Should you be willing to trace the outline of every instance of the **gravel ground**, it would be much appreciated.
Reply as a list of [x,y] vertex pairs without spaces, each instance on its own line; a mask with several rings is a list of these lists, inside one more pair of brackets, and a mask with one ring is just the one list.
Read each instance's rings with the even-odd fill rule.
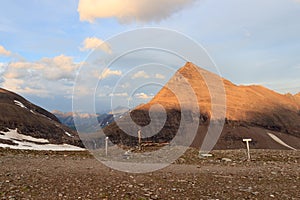
[[146,174],[130,174],[113,170],[104,166],[96,160],[87,152],[40,152],[32,151],[0,149],[0,199],[177,199],[300,199],[300,151],[252,150],[252,162],[245,161],[245,150],[212,151],[213,157],[205,159],[198,158],[196,149],[191,149],[173,164],[162,170]]

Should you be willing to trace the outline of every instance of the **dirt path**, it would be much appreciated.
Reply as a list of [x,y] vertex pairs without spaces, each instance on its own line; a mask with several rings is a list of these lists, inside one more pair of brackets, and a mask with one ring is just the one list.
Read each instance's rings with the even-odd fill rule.
[[[257,150],[252,152],[253,162],[244,162],[244,151],[213,151],[214,157],[204,160],[198,159],[193,150],[189,151],[184,157],[179,159],[177,163],[157,172],[145,174],[128,174],[112,170],[104,166],[85,152],[36,152],[16,150],[0,150],[0,199],[300,199],[300,155],[299,151],[269,151]],[[226,157],[232,160],[227,162],[221,160]]]

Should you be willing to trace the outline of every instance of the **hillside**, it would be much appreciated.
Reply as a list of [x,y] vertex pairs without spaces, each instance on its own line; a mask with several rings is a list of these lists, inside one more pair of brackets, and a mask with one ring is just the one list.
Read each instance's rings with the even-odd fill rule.
[[[288,148],[275,141],[270,135],[271,134],[295,148],[300,148],[300,124],[299,101],[299,94],[291,98],[286,95],[280,94],[261,86],[256,85],[246,86],[238,86],[225,79],[219,77],[215,74],[200,68],[191,63],[187,63],[186,65],[179,69],[176,73],[149,103],[138,107],[130,113],[133,120],[140,126],[144,126],[150,124],[149,110],[152,105],[159,104],[163,106],[167,112],[167,119],[163,128],[158,134],[144,139],[145,141],[164,142],[172,141],[179,129],[182,112],[186,116],[190,116],[191,121],[199,120],[199,123],[197,135],[192,146],[200,147],[212,118],[212,112],[211,107],[221,105],[212,105],[210,93],[202,75],[213,82],[218,79],[222,79],[226,93],[226,122],[222,134],[214,148],[216,149],[239,148],[245,147],[241,139],[247,137],[253,138],[252,146],[256,148],[269,148],[284,149]],[[193,89],[197,98],[197,102],[200,112],[200,117],[196,119],[194,115],[196,111],[191,109],[181,110],[180,105],[176,96],[169,88],[179,88],[178,91],[184,95],[186,91],[184,77]],[[114,123],[104,129],[104,131],[114,143],[121,143],[129,145],[136,145],[138,140],[134,137],[128,136]],[[185,136],[189,135],[189,130],[187,127],[185,131]],[[218,99],[220,94],[216,93],[214,96]],[[125,124],[129,117],[123,119]],[[189,107],[187,100],[185,108]],[[212,87],[218,87],[216,84]],[[136,131],[133,127],[131,130]],[[187,92],[186,96],[190,95]]]
[[76,132],[65,126],[61,124],[55,116],[44,109],[31,103],[21,96],[7,90],[0,88],[0,143],[8,145],[18,148],[18,145],[24,147],[29,146],[33,146],[36,144],[66,144],[78,146],[83,146]]

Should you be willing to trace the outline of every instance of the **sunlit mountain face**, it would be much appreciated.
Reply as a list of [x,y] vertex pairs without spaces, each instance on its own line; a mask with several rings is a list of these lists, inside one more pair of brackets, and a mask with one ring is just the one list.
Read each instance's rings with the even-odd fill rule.
[[[285,149],[286,147],[273,140],[268,134],[270,133],[285,141],[295,148],[299,148],[300,130],[299,124],[300,120],[298,95],[283,95],[261,86],[257,85],[246,86],[240,85],[236,85],[225,79],[218,76],[191,63],[187,63],[186,65],[179,69],[160,91],[146,104],[141,105],[132,110],[129,115],[120,120],[126,124],[126,119],[129,123],[131,117],[135,123],[141,126],[146,126],[151,123],[151,119],[149,115],[149,111],[153,105],[161,104],[167,113],[167,119],[162,129],[155,136],[147,138],[147,140],[158,142],[170,142],[178,132],[183,114],[190,115],[190,121],[199,120],[198,131],[192,146],[200,147],[205,137],[208,132],[209,124],[216,120],[220,120],[222,113],[218,115],[214,114],[212,108],[215,106],[222,106],[225,108],[224,119],[224,126],[215,147],[216,149],[237,148],[243,148],[242,138],[251,137],[254,141],[253,143],[256,148],[274,148]],[[117,123],[112,123],[103,130],[116,143],[126,143],[131,146],[136,144],[136,138],[128,136],[126,138],[126,133],[119,129]],[[211,99],[212,95],[217,98],[221,98],[221,93],[211,94],[207,85],[203,77],[207,80],[222,80],[226,98],[223,105],[216,104]],[[197,98],[198,110],[192,110],[194,102],[190,101],[180,102],[176,91],[184,96],[188,96],[188,89],[184,87],[186,80],[193,89]],[[200,112],[199,118],[195,118],[193,113]],[[169,88],[177,88],[174,92]],[[185,110],[182,110],[182,105],[185,105]],[[185,133],[188,134],[188,129],[185,129]],[[131,132],[136,132],[133,127]]]

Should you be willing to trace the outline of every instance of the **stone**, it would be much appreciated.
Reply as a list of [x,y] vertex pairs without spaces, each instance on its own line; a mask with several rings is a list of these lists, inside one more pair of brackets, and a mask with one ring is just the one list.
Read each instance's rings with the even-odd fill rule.
[[232,160],[228,158],[222,158],[221,160],[224,162],[232,162]]

